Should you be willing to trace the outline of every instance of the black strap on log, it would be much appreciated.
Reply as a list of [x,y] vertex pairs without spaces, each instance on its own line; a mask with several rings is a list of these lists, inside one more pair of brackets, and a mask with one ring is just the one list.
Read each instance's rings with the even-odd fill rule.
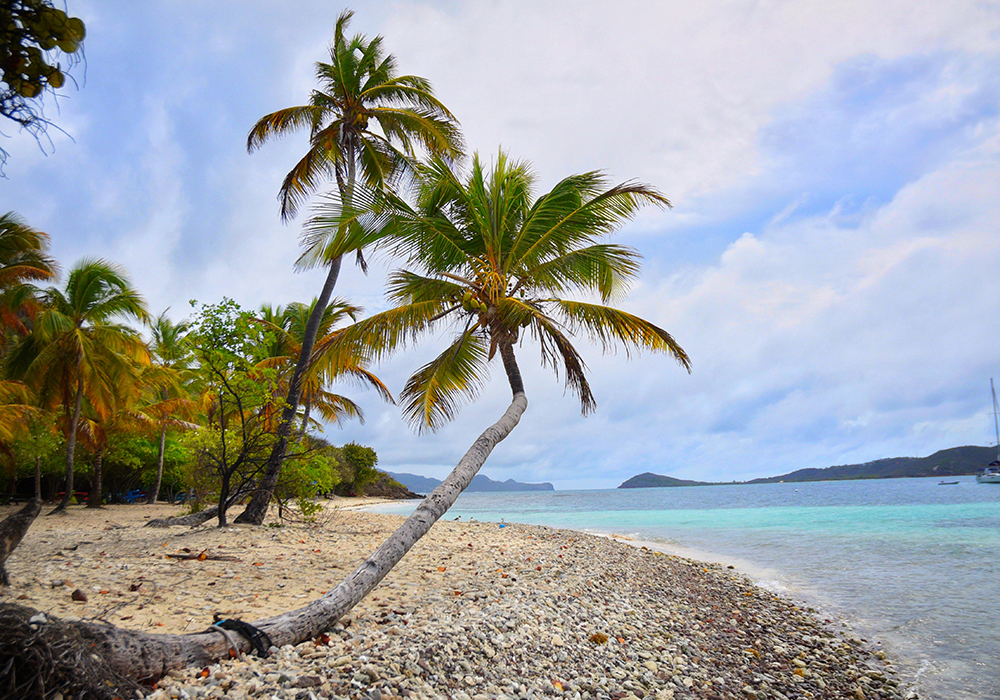
[[249,641],[254,651],[261,657],[267,657],[269,648],[273,645],[267,633],[252,625],[243,621],[235,619],[217,619],[213,626],[226,630],[237,632]]

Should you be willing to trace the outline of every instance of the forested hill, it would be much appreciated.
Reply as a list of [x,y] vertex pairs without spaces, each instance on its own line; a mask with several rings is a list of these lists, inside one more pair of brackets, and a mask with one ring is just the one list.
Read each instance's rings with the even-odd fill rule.
[[661,487],[673,487],[686,486],[707,485],[707,482],[678,479],[673,477],[665,476],[646,472],[633,477],[622,483],[618,488],[621,489],[638,488]]
[[[550,483],[527,483],[517,482],[511,479],[502,482],[493,480],[482,474],[476,474],[466,492],[497,492],[520,491],[552,491],[555,487]],[[425,495],[442,483],[440,480],[407,473],[400,473],[386,472],[393,478],[411,490]]]
[[976,474],[997,457],[997,447],[964,446],[942,450],[927,457],[904,457],[883,459],[861,464],[835,466],[819,469],[802,469],[784,475],[751,480],[746,483],[802,482],[807,481],[915,477],[937,477]]

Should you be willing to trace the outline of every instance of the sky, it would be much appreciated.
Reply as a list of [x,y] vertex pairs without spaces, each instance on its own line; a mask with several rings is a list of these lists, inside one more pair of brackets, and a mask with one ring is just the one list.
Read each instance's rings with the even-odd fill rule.
[[[598,406],[587,418],[529,341],[517,349],[529,400],[528,413],[482,469],[490,478],[553,483],[557,489],[613,488],[641,471],[709,481],[731,481],[899,456],[925,456],[950,446],[995,444],[989,379],[1000,376],[1000,8],[996,0],[678,2],[672,0],[453,0],[449,2],[355,2],[351,31],[383,36],[402,73],[424,76],[460,122],[469,148],[490,160],[501,149],[534,165],[540,195],[568,174],[601,169],[613,183],[634,179],[655,186],[672,201],[673,210],[646,209],[614,237],[644,254],[643,274],[621,306],[667,329],[692,358],[691,374],[663,355],[608,355],[580,340]],[[52,237],[52,252],[66,270],[87,256],[125,265],[155,315],[167,308],[174,321],[191,314],[190,300],[211,304],[227,296],[247,308],[309,300],[321,291],[323,271],[294,272],[303,215],[282,225],[276,195],[282,178],[308,147],[305,133],[274,140],[248,155],[246,133],[261,115],[308,101],[315,61],[325,60],[340,6],[327,2],[66,0],[69,11],[87,25],[86,58],[57,96],[45,95],[44,113],[57,125],[40,144],[8,122],[0,125],[0,145],[11,154],[0,183],[0,211],[13,211]],[[503,413],[511,394],[498,365],[479,400],[437,433],[415,435],[393,407],[360,386],[337,387],[362,405],[367,421],[325,429],[334,444],[356,441],[376,448],[382,469],[443,478],[481,431]],[[335,292],[373,312],[384,309],[383,282],[395,261],[378,257],[368,275],[346,264]],[[375,368],[393,392],[444,345],[431,339]]]

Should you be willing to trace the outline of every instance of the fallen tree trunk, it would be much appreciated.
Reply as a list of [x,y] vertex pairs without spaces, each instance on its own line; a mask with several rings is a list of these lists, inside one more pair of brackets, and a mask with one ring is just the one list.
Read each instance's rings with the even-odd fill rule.
[[0,523],[0,585],[10,585],[9,577],[5,567],[5,562],[21,541],[32,523],[41,511],[41,501],[37,495],[20,510],[10,515]]
[[[516,392],[510,405],[501,418],[480,435],[442,484],[423,500],[411,516],[363,563],[352,574],[322,597],[301,608],[253,623],[254,627],[267,634],[275,646],[298,643],[314,637],[327,630],[367,595],[447,510],[472,480],[496,445],[506,437],[517,424],[528,404],[523,389]],[[229,656],[234,646],[243,653],[250,649],[250,642],[243,637],[214,628],[195,634],[150,634],[93,622],[52,620],[47,623],[79,637],[113,674],[148,684],[156,681],[170,670],[193,665],[206,665]],[[4,694],[6,681],[0,668],[0,695]],[[0,606],[2,610],[21,606]]]
[[150,527],[163,528],[175,526],[186,526],[195,527],[217,516],[218,512],[218,504],[200,511],[186,515],[167,518],[154,519],[147,522],[143,527]]

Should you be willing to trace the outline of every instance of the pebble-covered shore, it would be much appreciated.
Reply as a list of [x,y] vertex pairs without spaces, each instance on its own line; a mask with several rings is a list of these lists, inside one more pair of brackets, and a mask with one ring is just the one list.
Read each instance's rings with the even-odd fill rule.
[[[629,545],[618,540],[531,526],[441,521],[368,598],[322,638],[276,650],[266,659],[250,657],[170,674],[149,694],[150,698],[251,698],[312,700],[316,698],[520,698],[543,697],[619,699],[812,698],[913,698],[882,653],[845,629],[759,587],[732,570]],[[393,516],[341,512],[319,526],[156,533],[139,522],[109,530],[124,545],[114,548],[131,560],[130,580],[158,580],[158,594],[131,602],[129,591],[103,589],[124,571],[95,551],[98,563],[89,567],[94,583],[86,585],[88,553],[73,549],[77,590],[100,588],[95,597],[120,595],[114,615],[100,615],[117,625],[144,620],[138,627],[194,631],[190,617],[207,613],[181,604],[202,596],[215,600],[208,607],[249,621],[300,605],[321,592],[332,571],[343,575],[401,520]],[[17,602],[61,615],[67,603],[86,618],[88,602],[65,603],[69,588],[49,574],[31,575],[31,564],[11,558],[9,569],[28,597]],[[244,556],[238,561],[165,560],[167,551],[213,547]],[[42,533],[23,545],[29,556],[57,541]],[[59,548],[56,564],[66,567],[67,552]],[[153,607],[160,616],[142,618]],[[34,570],[47,570],[37,559]],[[298,591],[319,588],[306,596]]]

